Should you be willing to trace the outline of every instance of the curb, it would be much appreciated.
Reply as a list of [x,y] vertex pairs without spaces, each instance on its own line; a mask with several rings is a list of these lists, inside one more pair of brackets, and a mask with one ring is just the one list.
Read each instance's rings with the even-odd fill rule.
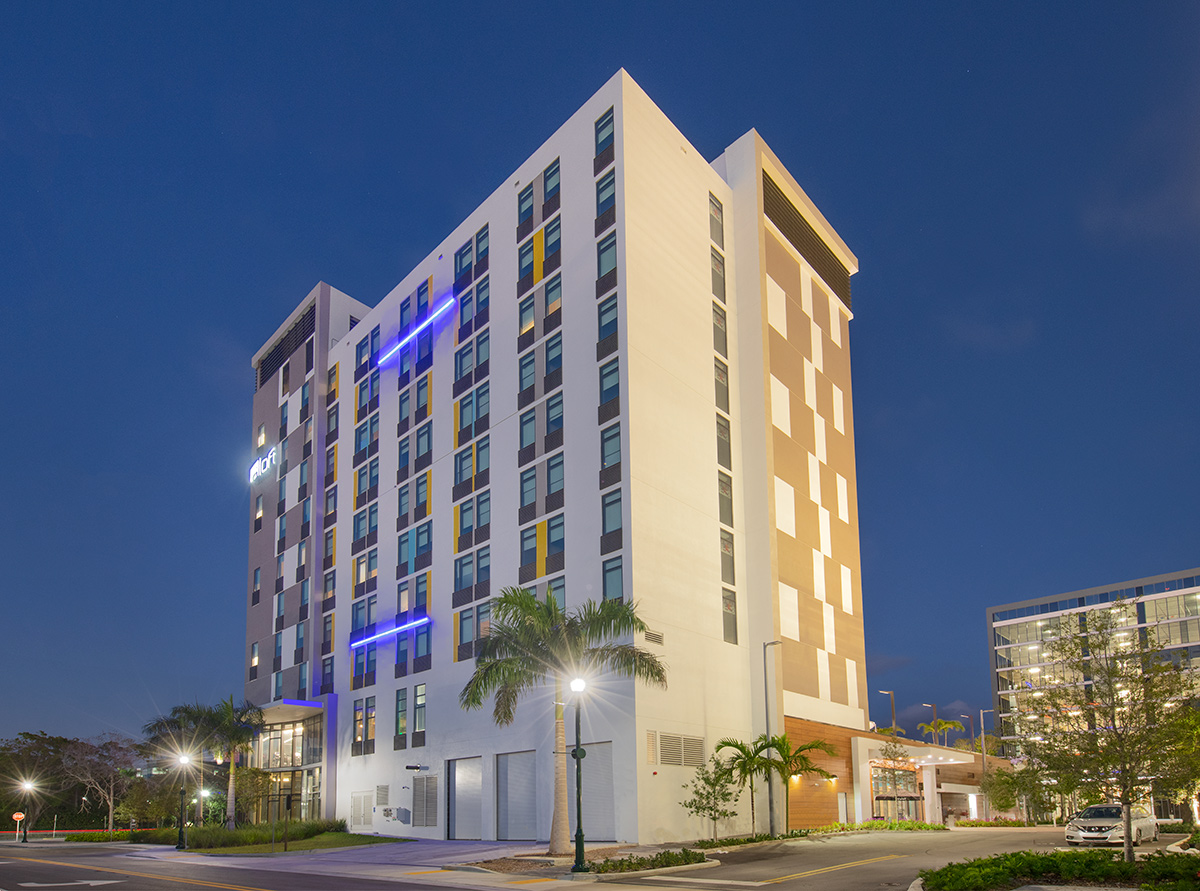
[[642,877],[716,867],[721,865],[720,860],[706,859],[704,862],[632,871],[597,874],[593,873],[571,873],[564,877],[570,880],[579,881],[608,882],[618,882],[628,878]]
[[1200,849],[1196,848],[1184,848],[1180,847],[1186,839],[1172,844],[1166,847],[1166,851],[1171,853],[1193,855],[1200,855]]
[[922,878],[918,877],[909,885],[908,891],[924,891],[925,887]]

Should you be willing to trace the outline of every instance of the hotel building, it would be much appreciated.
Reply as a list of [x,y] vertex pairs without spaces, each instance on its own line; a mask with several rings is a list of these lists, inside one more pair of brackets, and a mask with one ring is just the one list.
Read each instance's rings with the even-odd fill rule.
[[[635,641],[661,656],[669,671],[667,691],[612,677],[592,678],[583,711],[585,831],[589,839],[649,842],[698,837],[708,830],[679,806],[683,786],[722,738],[788,731],[796,741],[839,736],[846,751],[828,763],[839,781],[792,791],[790,825],[869,818],[873,810],[868,748],[848,736],[869,737],[866,690],[849,340],[854,255],[756,132],[748,132],[712,161],[706,161],[623,70],[594,95],[372,308],[320,283],[255,354],[245,695],[266,707],[270,726],[253,757],[299,798],[292,816],[345,816],[352,830],[431,838],[547,839],[551,822],[554,748],[552,686],[521,700],[513,726],[495,727],[489,709],[465,713],[457,703],[500,588],[519,584],[575,608],[588,599],[627,597],[650,628]],[[782,789],[773,798],[782,827]]]

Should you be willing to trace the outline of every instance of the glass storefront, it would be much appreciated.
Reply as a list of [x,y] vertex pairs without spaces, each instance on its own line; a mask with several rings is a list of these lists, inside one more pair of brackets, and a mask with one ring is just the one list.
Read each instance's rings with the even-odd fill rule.
[[269,771],[271,780],[269,790],[254,807],[254,822],[280,821],[288,817],[287,796],[292,796],[290,818],[294,820],[318,819],[321,815],[321,763],[323,752],[324,716],[317,715],[303,721],[267,725],[252,744],[250,766]]
[[872,760],[871,765],[872,797],[874,805],[874,816],[890,820],[923,820],[923,803],[917,769],[908,763]]

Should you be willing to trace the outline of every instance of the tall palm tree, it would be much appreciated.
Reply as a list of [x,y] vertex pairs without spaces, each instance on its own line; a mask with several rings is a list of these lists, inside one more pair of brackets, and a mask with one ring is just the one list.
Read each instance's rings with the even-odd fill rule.
[[[160,715],[144,725],[143,732],[147,735],[150,749],[159,756],[177,763],[175,759],[180,755],[198,752],[202,763],[203,751],[208,746],[214,722],[213,707],[196,703],[175,705],[166,715]],[[202,822],[203,796],[196,794],[196,823]]]
[[231,695],[228,700],[223,700],[211,710],[210,747],[216,756],[218,764],[223,760],[228,760],[228,783],[226,805],[226,824],[229,829],[235,828],[235,765],[239,755],[249,751],[252,742],[265,725],[262,709],[246,700],[236,706]]
[[726,764],[737,781],[739,790],[749,784],[752,827],[752,836],[756,831],[755,804],[755,793],[754,782],[756,777],[761,774],[765,775],[770,768],[769,759],[764,753],[770,749],[771,741],[765,733],[749,743],[730,737],[720,739],[714,752],[720,752],[725,749],[732,749],[732,754]]
[[812,762],[811,753],[820,752],[831,755],[836,755],[837,751],[832,745],[822,740],[813,740],[793,747],[786,732],[769,738],[769,749],[775,753],[768,761],[770,768],[780,776],[784,788],[785,798],[785,831],[790,828],[789,821],[790,812],[789,778],[815,773],[826,779],[831,779],[832,775]]
[[946,745],[948,738],[948,734],[952,729],[961,732],[965,729],[961,722],[954,720],[947,720],[938,718],[934,722],[918,724],[918,730],[922,733],[929,734],[935,744],[938,744],[939,736],[942,738],[941,744]]
[[571,853],[567,806],[567,771],[562,689],[564,680],[608,671],[666,688],[666,670],[657,656],[633,644],[612,642],[647,627],[637,616],[633,604],[621,600],[587,601],[576,609],[564,611],[549,591],[542,602],[528,588],[506,587],[492,605],[490,628],[477,656],[475,671],[460,693],[459,702],[464,709],[480,708],[489,695],[494,695],[493,719],[499,727],[513,723],[517,699],[551,679],[554,684],[555,720],[555,768],[554,807],[551,827],[550,854],[562,855]]

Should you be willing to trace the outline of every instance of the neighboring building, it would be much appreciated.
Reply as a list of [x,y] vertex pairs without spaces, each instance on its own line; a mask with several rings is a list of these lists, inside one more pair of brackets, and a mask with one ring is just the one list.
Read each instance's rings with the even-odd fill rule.
[[[271,726],[253,757],[301,797],[305,815],[344,815],[353,830],[422,837],[546,839],[551,817],[553,706],[550,688],[519,703],[515,725],[497,729],[488,710],[465,713],[457,703],[500,587],[520,584],[577,606],[587,599],[630,597],[651,629],[637,640],[663,657],[670,671],[667,692],[610,677],[595,680],[584,708],[584,825],[589,838],[650,842],[696,837],[707,830],[680,808],[681,787],[722,737],[752,738],[767,729],[805,739],[868,729],[849,344],[850,280],[858,261],[755,131],[748,132],[709,164],[622,70],[601,89],[372,309],[321,283],[255,356],[246,698],[266,705]],[[792,795],[792,826],[869,817],[873,810],[868,758],[855,750],[828,796]]]
[[1042,695],[1038,677],[1049,664],[1043,658],[1043,637],[1053,634],[1059,623],[1097,609],[1112,609],[1130,634],[1151,627],[1160,646],[1173,653],[1185,653],[1190,660],[1200,657],[1200,568],[991,607],[987,612],[992,687],[997,732],[1010,752],[1019,752],[1019,742],[1043,728],[1043,713],[1031,700]]

